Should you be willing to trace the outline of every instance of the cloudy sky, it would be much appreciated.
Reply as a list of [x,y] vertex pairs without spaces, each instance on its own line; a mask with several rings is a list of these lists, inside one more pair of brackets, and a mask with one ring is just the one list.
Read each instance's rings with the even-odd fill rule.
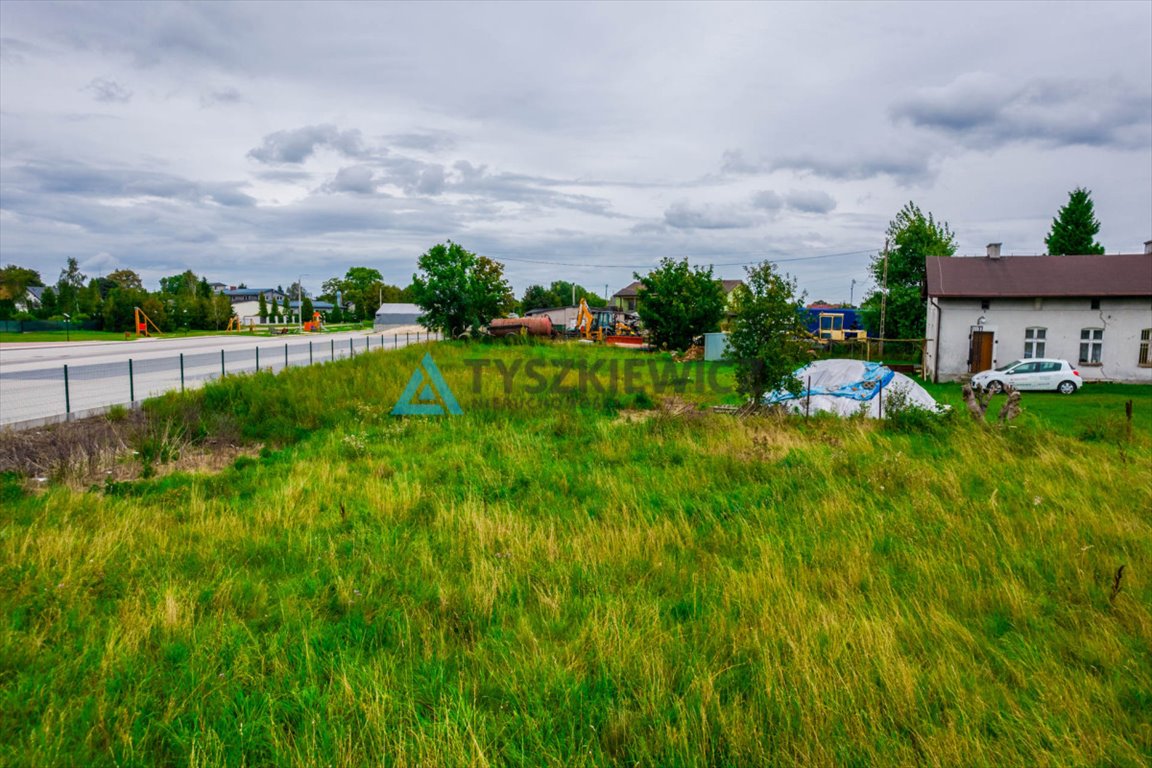
[[91,277],[128,266],[155,288],[159,277],[188,269],[222,282],[310,287],[359,264],[378,268],[388,281],[407,285],[419,254],[446,238],[501,261],[518,294],[530,283],[569,279],[611,293],[663,256],[686,257],[727,277],[741,277],[743,264],[772,258],[797,278],[810,299],[845,300],[867,289],[869,257],[882,246],[887,223],[909,199],[952,225],[962,254],[981,254],[987,242],[1002,241],[1005,253],[1040,254],[1053,216],[1076,185],[1091,188],[1107,252],[1137,252],[1152,235],[1152,3],[606,3],[25,3],[7,0],[0,4],[0,261],[34,267],[51,282],[71,255]]

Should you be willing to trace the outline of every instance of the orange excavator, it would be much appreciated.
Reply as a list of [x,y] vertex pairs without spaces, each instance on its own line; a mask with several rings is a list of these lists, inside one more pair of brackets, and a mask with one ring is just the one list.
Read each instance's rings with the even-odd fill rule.
[[577,335],[583,340],[633,345],[642,343],[642,339],[634,327],[618,319],[618,312],[610,309],[598,309],[594,311],[590,309],[585,299],[582,298],[577,311],[576,326]]

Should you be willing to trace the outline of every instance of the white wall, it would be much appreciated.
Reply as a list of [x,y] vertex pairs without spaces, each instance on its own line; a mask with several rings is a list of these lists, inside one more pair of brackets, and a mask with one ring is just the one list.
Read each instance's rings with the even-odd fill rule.
[[[1057,299],[990,299],[989,309],[982,309],[980,299],[929,299],[926,334],[929,339],[925,368],[936,373],[936,380],[956,380],[968,373],[970,333],[980,317],[984,317],[983,330],[994,333],[993,366],[999,366],[1024,356],[1025,328],[1042,327],[1047,329],[1044,356],[1069,360],[1085,380],[1152,383],[1152,367],[1140,367],[1138,361],[1141,329],[1152,328],[1152,299],[1101,298],[1099,310],[1092,310],[1089,298]],[[1080,333],[1083,328],[1103,328],[1101,365],[1079,364]]]

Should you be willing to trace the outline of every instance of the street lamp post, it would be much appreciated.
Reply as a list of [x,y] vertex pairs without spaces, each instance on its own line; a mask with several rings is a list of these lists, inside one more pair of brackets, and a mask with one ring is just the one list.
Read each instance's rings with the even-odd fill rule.
[[303,315],[302,294],[303,290],[302,285],[302,277],[311,275],[305,273],[298,275],[297,286],[298,297],[297,304],[298,319],[300,327],[300,332],[303,333]]

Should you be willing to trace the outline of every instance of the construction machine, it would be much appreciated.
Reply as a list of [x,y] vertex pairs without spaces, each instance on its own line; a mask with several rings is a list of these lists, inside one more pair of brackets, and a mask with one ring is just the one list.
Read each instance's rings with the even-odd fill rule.
[[862,329],[844,329],[844,323],[845,317],[844,313],[821,312],[818,317],[818,338],[824,342],[841,342],[867,338],[867,332]]
[[590,309],[585,299],[582,298],[578,308],[575,328],[578,336],[583,340],[613,343],[640,343],[640,336],[635,326],[625,321],[628,317],[619,311],[606,308]]

